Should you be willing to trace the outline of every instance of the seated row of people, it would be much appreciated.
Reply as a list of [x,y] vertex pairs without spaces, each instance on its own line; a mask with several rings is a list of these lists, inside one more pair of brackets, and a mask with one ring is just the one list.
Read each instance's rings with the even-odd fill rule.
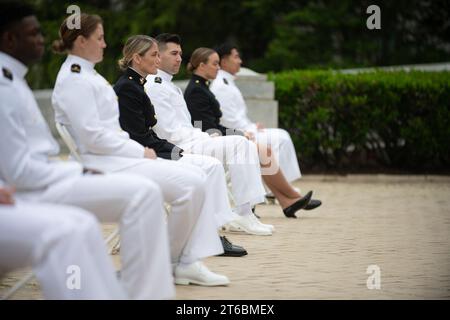
[[[191,121],[198,118],[188,111],[209,106],[195,103],[196,99],[204,102],[211,93],[202,89],[205,96],[194,99],[193,108],[188,95],[191,89],[186,91],[188,107],[180,90],[170,80],[178,71],[182,60],[179,36],[163,34],[156,39],[146,36],[133,36],[126,43],[119,64],[124,73],[113,88],[95,69],[95,64],[101,62],[106,47],[102,18],[84,13],[80,15],[81,29],[68,28],[69,17],[60,25],[59,38],[53,45],[54,51],[68,54],[57,76],[52,98],[56,121],[65,126],[74,139],[82,160],[82,165],[71,161],[58,161],[50,159],[60,151],[39,109],[25,78],[27,67],[41,58],[44,51],[44,44],[38,20],[30,7],[17,3],[2,3],[0,33],[0,60],[3,76],[0,81],[0,131],[6,139],[0,140],[0,177],[5,184],[15,186],[19,207],[6,201],[0,212],[19,211],[25,216],[32,214],[28,206],[35,207],[36,219],[44,222],[34,224],[31,219],[17,221],[8,214],[3,215],[5,236],[0,239],[0,270],[4,267],[7,253],[12,251],[29,255],[34,251],[51,251],[53,247],[44,241],[34,244],[40,249],[10,239],[29,228],[45,239],[60,230],[44,221],[57,210],[71,229],[74,225],[71,211],[86,210],[102,222],[118,222],[120,226],[122,267],[120,285],[115,278],[98,230],[90,230],[94,220],[86,212],[78,213],[80,222],[85,221],[95,252],[91,252],[101,263],[85,268],[94,275],[103,267],[105,271],[105,283],[92,281],[81,294],[64,293],[63,280],[67,267],[64,259],[59,259],[60,264],[41,267],[43,281],[57,271],[60,290],[46,297],[159,299],[174,297],[174,284],[227,285],[230,281],[226,276],[212,272],[200,260],[217,255],[243,256],[248,253],[244,248],[232,244],[224,237],[219,237],[218,230],[225,226],[228,230],[259,235],[271,235],[275,227],[259,222],[251,208],[264,201],[265,190],[260,176],[279,200],[286,216],[293,217],[298,209],[318,207],[312,201],[310,192],[302,197],[287,181],[275,158],[279,151],[273,152],[269,144],[257,143],[233,129],[234,135],[218,136],[193,127]],[[197,55],[195,51],[190,65],[198,61],[193,69],[195,77],[191,86],[202,87],[209,75],[201,71],[217,69],[216,52]],[[55,236],[53,246],[71,246],[76,244],[78,234],[74,233],[73,240],[61,241]],[[232,210],[228,197],[225,168],[229,171],[234,206]],[[88,256],[80,256],[77,264],[85,267]],[[170,212],[166,220],[164,202],[170,204]],[[108,296],[104,288],[108,285],[114,288]],[[54,205],[76,206],[79,210],[62,206],[53,209]],[[54,255],[62,255],[62,251],[54,250]],[[63,250],[69,258],[71,250]]]

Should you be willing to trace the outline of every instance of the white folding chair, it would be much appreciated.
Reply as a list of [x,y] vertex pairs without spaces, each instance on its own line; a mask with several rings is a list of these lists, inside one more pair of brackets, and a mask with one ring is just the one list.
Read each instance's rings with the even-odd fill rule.
[[64,142],[68,148],[70,152],[70,153],[74,159],[80,163],[82,163],[81,157],[80,156],[77,150],[77,146],[67,129],[64,125],[58,122],[56,122],[56,128],[59,134]]

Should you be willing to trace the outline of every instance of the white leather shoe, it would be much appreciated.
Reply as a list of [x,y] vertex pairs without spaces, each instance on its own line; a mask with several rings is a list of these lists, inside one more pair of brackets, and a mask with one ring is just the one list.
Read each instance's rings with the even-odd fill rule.
[[175,284],[180,285],[185,285],[194,284],[204,286],[215,286],[228,285],[230,282],[226,276],[214,273],[209,270],[201,261],[197,261],[187,266],[182,266],[178,265],[175,269]]
[[249,234],[258,235],[272,235],[272,231],[270,229],[263,226],[259,224],[255,223],[251,216],[253,215],[247,215],[245,216],[240,216],[239,218],[228,223],[228,231],[233,232],[244,232]]
[[268,229],[272,232],[274,231],[274,226],[270,224],[265,224],[260,221],[254,214],[250,214],[251,217],[250,217],[256,225],[258,225]]

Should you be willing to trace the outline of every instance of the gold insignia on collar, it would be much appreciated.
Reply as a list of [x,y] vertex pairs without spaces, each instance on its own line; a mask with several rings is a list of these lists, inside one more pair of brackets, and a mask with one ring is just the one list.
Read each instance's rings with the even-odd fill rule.
[[78,64],[72,64],[71,67],[71,72],[78,73],[80,73],[81,69],[81,66]]
[[140,80],[140,84],[143,85],[144,85],[146,81],[145,78],[142,77],[138,80]]
[[197,84],[201,82],[198,80],[195,81],[196,85]]
[[130,75],[129,78],[129,80],[132,80],[133,79]]
[[208,80],[207,81],[206,79],[205,83],[208,87],[210,83]]

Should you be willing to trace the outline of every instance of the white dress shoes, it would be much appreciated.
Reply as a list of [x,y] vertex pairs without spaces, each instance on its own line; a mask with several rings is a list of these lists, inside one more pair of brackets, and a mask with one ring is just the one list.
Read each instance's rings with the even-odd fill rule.
[[272,235],[272,230],[255,220],[259,220],[252,214],[244,216],[240,216],[236,219],[232,221],[227,224],[226,229],[231,232],[243,232],[248,234],[257,235],[262,235],[266,236],[268,235]]
[[252,214],[254,213],[250,214],[250,217],[256,225],[258,225],[268,229],[272,232],[274,231],[274,226],[270,224],[265,224],[260,221],[255,215],[256,214]]
[[227,285],[231,282],[226,276],[214,273],[209,270],[201,261],[198,261],[193,263],[186,266],[177,265],[175,269],[175,284],[180,285],[185,285],[194,284],[204,286],[220,286]]

